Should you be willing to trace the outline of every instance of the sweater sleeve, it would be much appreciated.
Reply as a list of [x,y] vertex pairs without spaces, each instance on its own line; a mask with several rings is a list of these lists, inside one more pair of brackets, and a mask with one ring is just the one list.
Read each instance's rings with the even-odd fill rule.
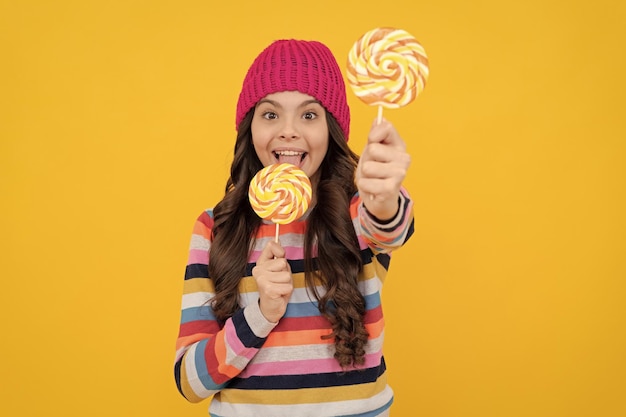
[[413,203],[406,190],[402,187],[398,198],[399,203],[399,207],[398,211],[394,217],[385,221],[381,221],[369,213],[362,201],[361,197],[357,194],[353,199],[351,211],[356,211],[355,227],[359,228],[361,236],[374,253],[388,253],[402,246],[410,237],[413,233],[414,228],[413,207]]
[[215,293],[213,282],[208,273],[209,251],[211,243],[211,232],[213,224],[212,211],[207,211],[200,216],[195,224],[191,240],[183,290],[180,327],[176,345],[175,372],[175,380],[180,393],[191,402],[198,402],[209,397],[228,385],[229,381],[241,373],[263,344],[266,338],[275,325],[264,318],[257,303],[251,303],[244,309],[238,311],[221,326],[213,314],[210,302]]

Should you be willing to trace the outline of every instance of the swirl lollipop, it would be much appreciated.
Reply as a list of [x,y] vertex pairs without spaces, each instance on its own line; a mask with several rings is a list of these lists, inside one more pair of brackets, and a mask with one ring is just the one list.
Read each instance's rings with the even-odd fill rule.
[[291,223],[301,217],[307,210],[310,204],[312,193],[310,180],[304,172],[294,165],[286,163],[277,163],[263,168],[254,176],[250,183],[248,192],[249,200],[253,209],[259,217],[274,222],[276,226],[276,241],[278,243],[279,225]]
[[382,117],[382,108],[398,108],[406,105],[413,101],[424,88],[429,75],[428,60],[424,48],[414,37],[404,30],[392,28],[376,28],[364,34],[353,46],[349,53],[347,68],[347,79],[357,97],[369,105],[378,106],[378,124]]

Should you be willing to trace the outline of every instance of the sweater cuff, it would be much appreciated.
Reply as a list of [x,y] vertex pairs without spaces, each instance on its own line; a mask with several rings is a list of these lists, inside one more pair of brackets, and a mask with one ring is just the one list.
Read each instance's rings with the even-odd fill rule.
[[266,338],[278,323],[274,323],[267,320],[261,311],[258,301],[257,302],[253,302],[244,308],[244,316],[249,326],[255,335],[260,338]]
[[401,188],[398,198],[398,210],[392,218],[385,220],[380,220],[368,211],[363,202],[360,203],[360,209],[362,212],[361,220],[363,225],[370,225],[375,229],[387,233],[391,233],[403,225],[406,219],[406,215],[412,206],[412,201],[409,199],[405,189]]

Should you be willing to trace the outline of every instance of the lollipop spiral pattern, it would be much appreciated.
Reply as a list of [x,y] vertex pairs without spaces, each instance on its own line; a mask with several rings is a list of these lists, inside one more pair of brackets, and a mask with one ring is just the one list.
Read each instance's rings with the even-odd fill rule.
[[294,165],[286,163],[277,163],[261,169],[253,178],[250,183],[248,193],[249,200],[253,209],[259,217],[277,224],[288,224],[300,218],[306,211],[310,204],[312,193],[310,180],[304,172]]
[[429,74],[428,59],[422,45],[418,43],[416,39],[404,30],[392,28],[376,28],[364,34],[353,46],[348,57],[347,78],[355,94],[367,104],[389,108],[398,108],[409,104],[424,88]]

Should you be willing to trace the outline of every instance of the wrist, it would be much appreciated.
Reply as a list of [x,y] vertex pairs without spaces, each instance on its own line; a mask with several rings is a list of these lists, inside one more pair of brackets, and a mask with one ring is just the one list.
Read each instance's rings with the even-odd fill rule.
[[370,204],[366,204],[366,202],[363,202],[365,209],[366,213],[377,223],[383,225],[392,221],[396,218],[399,212],[401,205],[401,198],[399,195],[395,202],[389,202],[389,200],[378,202],[374,200]]
[[259,301],[250,303],[244,310],[244,315],[250,327],[256,336],[264,338],[270,333],[277,324],[277,322],[273,322],[267,319],[261,310]]

